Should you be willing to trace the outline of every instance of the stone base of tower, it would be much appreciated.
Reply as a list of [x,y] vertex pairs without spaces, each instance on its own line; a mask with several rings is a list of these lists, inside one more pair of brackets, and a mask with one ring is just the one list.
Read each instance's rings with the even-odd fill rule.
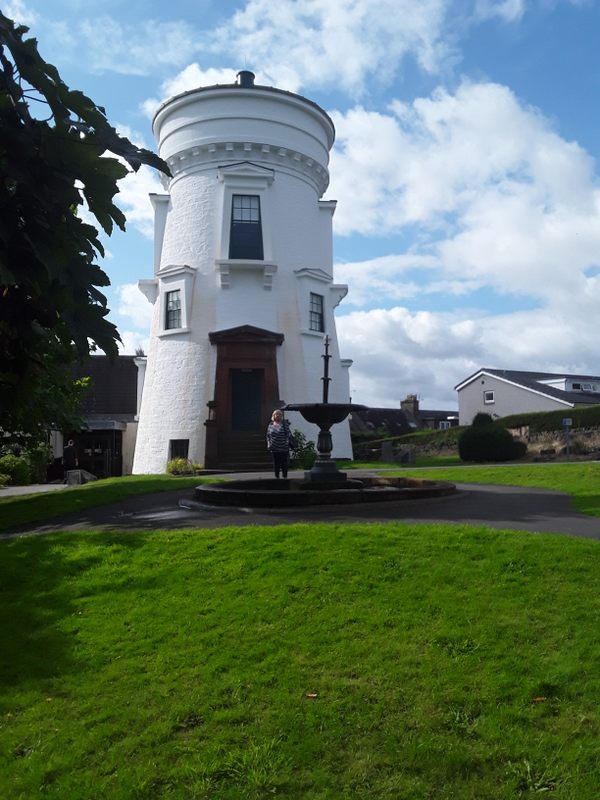
[[[209,333],[207,345],[188,352],[187,359],[174,366],[176,351],[164,360],[161,355],[150,353],[142,407],[140,413],[140,427],[133,470],[137,474],[164,474],[170,458],[183,457],[208,469],[242,471],[271,470],[271,459],[266,448],[265,431],[273,410],[283,406],[281,387],[287,392],[286,399],[305,399],[308,382],[315,383],[320,357],[316,349],[312,357],[296,358],[289,368],[296,380],[296,386],[289,386],[278,371],[278,354],[289,362],[282,350],[285,335],[255,326],[246,325]],[[335,457],[352,458],[352,451],[347,421],[332,429]],[[293,412],[289,416],[291,427],[304,433],[308,440],[316,441],[318,429]],[[175,398],[160,390],[160,386],[176,384],[178,374],[189,376],[184,380],[179,380],[177,390],[177,413],[173,412]],[[348,393],[340,385],[344,400]]]

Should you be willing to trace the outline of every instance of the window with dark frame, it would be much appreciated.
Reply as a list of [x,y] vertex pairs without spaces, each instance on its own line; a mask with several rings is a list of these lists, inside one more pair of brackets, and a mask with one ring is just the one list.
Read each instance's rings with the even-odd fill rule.
[[310,293],[309,310],[309,330],[320,332],[324,332],[324,300],[323,296],[315,293]]
[[486,404],[491,404],[495,402],[494,391],[492,390],[488,390],[483,392],[484,402]]
[[166,293],[165,304],[166,311],[165,314],[165,328],[166,330],[182,328],[181,311],[181,290],[174,290]]
[[234,195],[232,197],[232,207],[229,252],[229,259],[264,260],[261,218],[260,197],[252,195]]
[[178,440],[170,440],[169,447],[170,459],[180,458],[187,459],[189,450],[189,439],[180,439]]

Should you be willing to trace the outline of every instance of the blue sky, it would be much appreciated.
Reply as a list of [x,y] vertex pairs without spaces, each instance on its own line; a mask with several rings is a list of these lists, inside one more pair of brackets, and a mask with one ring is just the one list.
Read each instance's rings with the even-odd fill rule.
[[[600,190],[599,179],[600,5],[592,0],[351,0],[340,4],[327,0],[208,0],[159,2],[140,0],[8,0],[2,12],[29,25],[43,56],[57,66],[68,85],[85,91],[106,110],[111,121],[137,142],[154,148],[150,124],[153,107],[166,96],[198,86],[233,81],[239,68],[253,69],[259,82],[295,91],[319,103],[333,117],[338,133],[330,164],[331,182],[325,198],[339,201],[334,220],[335,280],[349,284],[349,294],[338,309],[338,334],[342,356],[353,359],[350,388],[355,402],[394,406],[408,393],[418,393],[425,407],[453,408],[457,403],[453,386],[480,367],[600,373],[597,327],[600,304]],[[146,168],[123,181],[119,201],[128,217],[128,230],[106,242],[109,255],[102,265],[111,278],[109,302],[127,353],[147,342],[150,308],[135,283],[152,275],[151,208],[146,194],[159,188],[157,176]]]

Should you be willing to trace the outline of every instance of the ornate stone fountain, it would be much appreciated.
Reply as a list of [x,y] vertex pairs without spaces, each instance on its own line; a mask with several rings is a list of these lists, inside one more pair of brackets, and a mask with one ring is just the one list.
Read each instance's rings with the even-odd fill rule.
[[333,425],[343,422],[353,410],[365,409],[365,405],[360,405],[348,403],[328,403],[330,377],[329,376],[329,362],[331,358],[329,351],[329,337],[325,336],[323,361],[324,360],[322,396],[322,403],[313,403],[287,404],[283,407],[283,411],[298,411],[306,421],[318,425],[319,429],[317,441],[317,448],[318,456],[311,470],[305,472],[305,480],[317,484],[336,484],[347,481],[347,475],[337,469],[336,463],[331,457],[333,443],[330,429]]

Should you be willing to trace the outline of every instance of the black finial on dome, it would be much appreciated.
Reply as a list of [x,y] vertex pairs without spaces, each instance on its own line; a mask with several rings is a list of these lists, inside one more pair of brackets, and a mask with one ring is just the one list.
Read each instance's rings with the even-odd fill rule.
[[255,74],[248,70],[241,70],[236,74],[238,85],[242,88],[250,88],[254,86]]

